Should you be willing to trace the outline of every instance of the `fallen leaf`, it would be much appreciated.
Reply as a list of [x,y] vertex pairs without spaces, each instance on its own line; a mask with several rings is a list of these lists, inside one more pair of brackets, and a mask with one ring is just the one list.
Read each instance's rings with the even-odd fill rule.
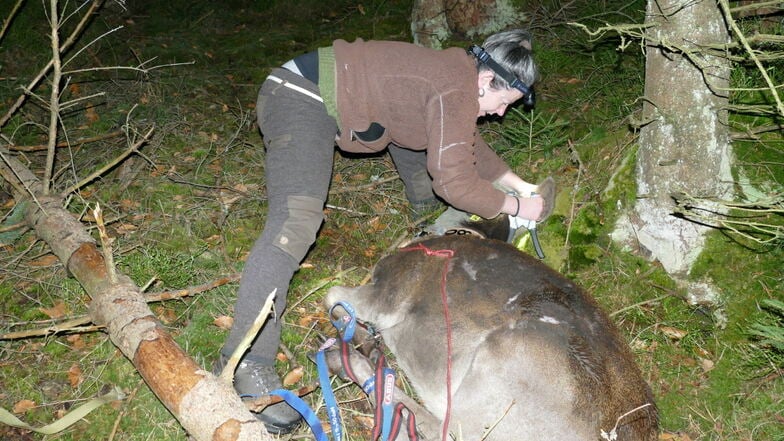
[[369,430],[373,429],[375,425],[375,421],[373,417],[361,415],[354,415],[353,419],[363,427],[364,429]]
[[50,308],[39,308],[40,311],[46,315],[51,319],[56,319],[61,318],[66,315],[68,311],[67,307],[64,302],[60,301],[60,302],[56,304]]
[[115,229],[118,234],[125,235],[126,235],[135,231],[139,228],[138,227],[132,224],[128,223],[122,223],[115,227]]
[[377,249],[378,248],[374,245],[370,245],[370,246],[366,248],[363,252],[365,256],[370,258],[375,257]]
[[295,384],[299,382],[302,378],[304,374],[304,369],[301,365],[293,369],[286,374],[283,379],[283,386],[290,386]]
[[326,320],[325,314],[318,312],[320,313],[302,315],[298,320],[299,326],[306,327],[310,327],[314,323],[318,323]]
[[377,216],[373,218],[368,222],[370,228],[368,231],[368,233],[380,232],[387,228],[387,224],[382,222],[380,218],[380,217]]
[[95,107],[88,103],[88,106],[85,112],[85,117],[89,123],[93,123],[97,122],[100,118],[98,114],[95,109]]
[[674,433],[662,433],[659,437],[659,441],[691,441],[691,438],[685,433],[676,432]]
[[31,261],[27,264],[34,267],[46,267],[51,266],[56,264],[59,260],[56,255],[51,254],[47,254],[37,259]]
[[177,320],[177,316],[174,310],[161,306],[160,306],[155,309],[155,313],[157,317],[163,324],[168,325],[173,323]]
[[233,324],[233,317],[222,315],[217,317],[213,320],[213,324],[217,327],[224,330],[230,330]]
[[672,327],[666,326],[662,326],[658,329],[666,336],[674,340],[679,340],[686,336],[687,332],[683,330]]
[[21,414],[35,407],[36,403],[31,400],[21,400],[14,404],[12,411],[16,414]]
[[122,199],[119,201],[120,207],[121,207],[125,210],[132,210],[140,207],[141,206],[140,202],[132,200],[133,199],[124,198],[126,199]]
[[82,339],[81,335],[77,334],[71,334],[66,337],[66,339],[70,344],[73,349],[78,350],[84,349],[86,346],[84,339]]
[[710,371],[714,368],[715,365],[713,361],[709,359],[702,358],[698,358],[704,373],[706,373]]
[[288,358],[285,353],[279,352],[276,355],[276,359],[281,362],[287,362],[288,360]]
[[68,371],[68,376],[69,382],[72,388],[76,388],[83,381],[82,370],[78,364],[73,364]]
[[630,344],[630,347],[635,351],[645,351],[649,349],[649,343],[644,340],[634,338]]

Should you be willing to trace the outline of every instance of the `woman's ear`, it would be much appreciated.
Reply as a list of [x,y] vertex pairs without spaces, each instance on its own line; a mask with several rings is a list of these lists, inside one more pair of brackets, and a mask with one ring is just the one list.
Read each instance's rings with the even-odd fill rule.
[[482,89],[483,88],[487,89],[494,77],[494,72],[487,70],[478,72],[478,88]]

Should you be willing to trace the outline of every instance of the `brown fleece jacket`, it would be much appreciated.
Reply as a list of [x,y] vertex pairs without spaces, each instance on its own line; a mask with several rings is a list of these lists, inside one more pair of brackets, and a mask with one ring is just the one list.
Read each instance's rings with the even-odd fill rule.
[[[334,41],[336,102],[341,134],[338,145],[342,150],[359,153],[381,151],[390,143],[414,150],[426,150],[428,171],[433,179],[433,191],[455,208],[490,218],[499,214],[506,196],[491,184],[510,169],[480,137],[476,125],[479,108],[476,63],[463,49],[434,50],[403,42],[383,41],[364,41],[360,39],[352,43],[341,40]],[[374,121],[385,128],[383,135],[373,142],[362,142],[355,134],[365,132]]]

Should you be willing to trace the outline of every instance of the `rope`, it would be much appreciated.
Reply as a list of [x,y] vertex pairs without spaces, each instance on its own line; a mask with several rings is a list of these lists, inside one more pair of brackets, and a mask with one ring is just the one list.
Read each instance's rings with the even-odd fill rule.
[[452,399],[451,386],[452,346],[452,338],[451,319],[448,306],[448,302],[446,289],[447,275],[451,258],[455,255],[455,251],[450,249],[433,250],[420,243],[415,246],[400,249],[400,251],[422,251],[426,256],[443,257],[446,259],[442,268],[440,290],[446,328],[446,352],[447,350],[446,371],[447,404],[442,429],[442,441],[448,441],[448,429],[451,416],[451,403]]

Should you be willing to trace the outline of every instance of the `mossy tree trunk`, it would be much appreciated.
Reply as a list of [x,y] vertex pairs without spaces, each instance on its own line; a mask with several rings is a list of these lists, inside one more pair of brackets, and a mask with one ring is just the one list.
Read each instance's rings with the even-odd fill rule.
[[729,42],[729,33],[718,5],[714,0],[649,0],[647,10],[646,61],[645,92],[643,114],[645,125],[641,128],[637,161],[637,201],[630,215],[622,218],[614,234],[615,238],[635,247],[648,258],[659,261],[670,275],[687,289],[692,302],[711,302],[716,294],[708,282],[689,280],[689,271],[702,250],[708,228],[674,215],[674,194],[683,193],[703,197],[730,199],[732,194],[731,173],[732,154],[727,123],[728,88],[731,63],[726,59],[701,54],[700,45],[723,44]]
[[230,385],[204,370],[187,355],[164,329],[147,305],[138,287],[126,276],[119,273],[109,265],[93,239],[74,216],[62,207],[63,202],[59,197],[42,195],[40,183],[35,175],[6,151],[0,164],[0,176],[18,189],[25,188],[34,193],[36,198],[28,198],[25,193],[14,194],[18,203],[26,203],[25,220],[41,240],[46,242],[71,275],[77,279],[91,298],[90,315],[93,322],[106,327],[111,340],[134,365],[149,387],[177,419],[190,436],[199,441],[259,441],[272,439],[261,424],[249,411]]
[[482,37],[504,29],[512,25],[519,24],[523,17],[510,0],[415,0],[412,10],[412,33],[414,42],[422,46],[440,49],[443,42],[453,34],[466,38]]

